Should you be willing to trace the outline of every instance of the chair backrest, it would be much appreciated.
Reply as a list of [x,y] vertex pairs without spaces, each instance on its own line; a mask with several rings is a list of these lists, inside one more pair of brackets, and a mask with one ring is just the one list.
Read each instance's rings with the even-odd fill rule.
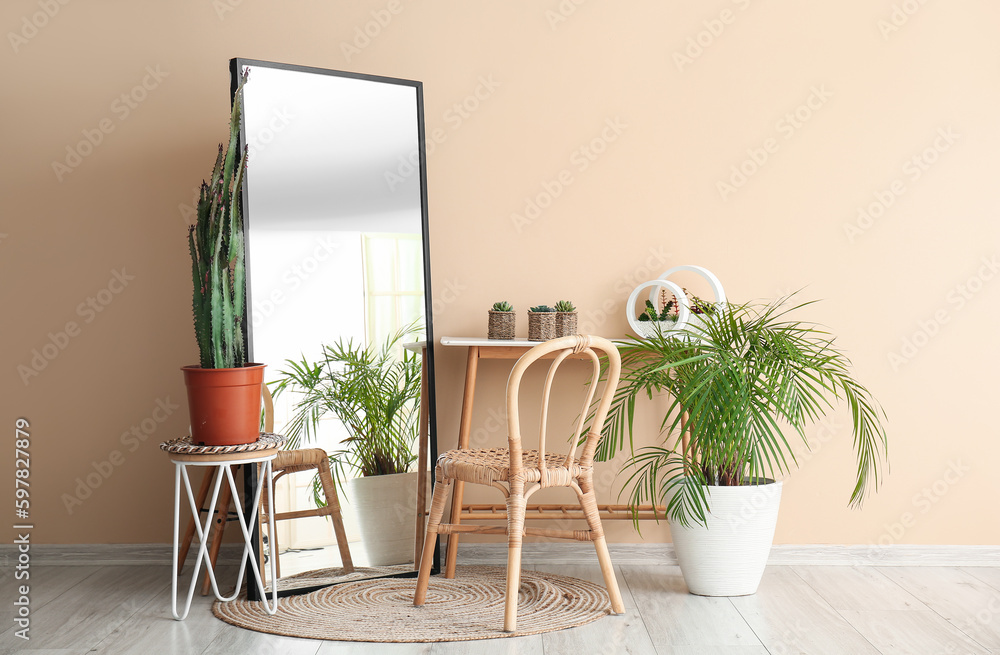
[[[564,463],[568,467],[577,462],[585,466],[591,465],[619,379],[621,370],[621,360],[619,352],[612,342],[602,337],[583,335],[574,335],[546,341],[532,348],[517,361],[510,375],[507,386],[508,437],[510,456],[510,473],[512,477],[521,473],[523,452],[518,405],[520,382],[525,372],[533,363],[546,356],[554,356],[543,386],[538,448],[541,453],[546,452],[546,426],[552,385],[557,369],[570,355],[583,355],[592,362],[592,375],[580,413],[580,417]],[[591,409],[600,379],[600,358],[596,351],[601,351],[607,358],[606,382],[601,399],[597,406],[581,453],[577,458],[577,449]],[[543,455],[539,458],[540,486],[548,486],[548,477]]]
[[273,398],[269,388],[266,384],[262,384],[263,416],[264,414],[264,432],[270,433],[274,433],[274,415]]

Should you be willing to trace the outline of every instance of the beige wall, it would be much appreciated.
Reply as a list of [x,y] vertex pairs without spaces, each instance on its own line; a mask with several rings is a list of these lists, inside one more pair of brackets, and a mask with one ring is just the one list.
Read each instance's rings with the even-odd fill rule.
[[[582,327],[610,336],[624,334],[624,298],[633,284],[677,263],[699,263],[716,271],[735,300],[768,297],[805,286],[805,297],[824,299],[806,316],[829,324],[890,416],[892,474],[862,512],[847,509],[853,462],[844,413],[811,434],[821,446],[788,481],[777,538],[778,543],[1000,543],[993,462],[1000,457],[994,406],[998,316],[996,154],[1000,147],[997,29],[1000,6],[979,0],[811,3],[793,1],[635,2],[283,2],[186,0],[168,3],[16,1],[0,8],[7,44],[3,54],[3,216],[0,228],[0,275],[3,281],[3,420],[11,437],[16,416],[30,418],[32,515],[37,543],[169,541],[172,469],[155,445],[187,427],[180,366],[195,362],[183,205],[188,205],[226,132],[229,57],[240,56],[423,80],[428,134],[441,130],[428,164],[437,335],[482,335],[487,306],[503,297],[519,307],[571,297],[583,311]],[[438,356],[441,443],[454,443],[465,353],[443,349]],[[487,362],[473,428],[484,428],[502,393],[503,365]],[[103,141],[59,180],[53,166],[90,131],[104,126]],[[535,219],[523,224],[513,217],[561,176],[570,182]],[[69,341],[26,385],[18,372],[50,339]],[[734,191],[720,191],[717,184],[763,148],[768,157]],[[96,466],[110,475],[69,513],[64,501]],[[392,19],[353,52],[344,51],[375,15]],[[858,225],[858,211],[879,196],[893,200],[876,220]],[[11,438],[0,456],[5,476],[13,469]],[[144,422],[150,436],[141,444],[125,433]],[[637,540],[630,526],[610,529],[617,540]],[[650,525],[643,536],[663,541],[667,528]],[[71,320],[79,328],[66,340],[57,335]],[[906,338],[920,346],[896,359]],[[121,94],[146,97],[128,108]],[[603,151],[586,160],[584,146]]]

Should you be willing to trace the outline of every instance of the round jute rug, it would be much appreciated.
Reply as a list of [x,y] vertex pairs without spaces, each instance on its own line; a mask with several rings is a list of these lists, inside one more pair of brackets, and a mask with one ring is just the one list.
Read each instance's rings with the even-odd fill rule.
[[434,642],[475,640],[527,635],[558,630],[589,623],[608,614],[610,605],[605,588],[590,582],[553,574],[522,570],[516,634],[503,632],[503,623],[506,570],[500,567],[459,566],[454,580],[436,576],[431,578],[425,606],[412,606],[416,578],[388,578],[345,583],[303,595],[281,598],[276,615],[268,616],[258,603],[241,600],[214,603],[213,612],[220,619],[236,626],[271,634],[329,640],[377,642]]
[[[278,588],[279,592],[290,590],[331,585],[352,581],[382,577],[413,571],[413,565],[399,565],[375,567],[357,567],[350,573],[344,573],[343,568],[330,568],[313,570],[280,578],[278,582]],[[265,587],[266,592],[271,593],[271,585],[270,580]]]

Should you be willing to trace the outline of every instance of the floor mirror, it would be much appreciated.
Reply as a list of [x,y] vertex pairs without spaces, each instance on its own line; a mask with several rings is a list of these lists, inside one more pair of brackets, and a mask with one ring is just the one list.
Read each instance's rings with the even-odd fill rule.
[[[299,434],[298,448],[321,448],[331,455],[354,572],[344,572],[335,532],[328,517],[279,521],[274,535],[262,535],[264,558],[279,556],[281,593],[301,593],[331,584],[368,577],[413,576],[419,518],[426,515],[427,487],[418,495],[418,481],[430,482],[429,470],[436,457],[436,435],[422,88],[421,82],[239,58],[229,62],[233,95],[244,76],[241,138],[249,153],[243,195],[247,256],[247,299],[246,334],[250,361],[268,364],[264,377],[274,391],[275,431]],[[323,498],[314,475],[301,473],[280,478],[274,496],[276,513],[306,510]],[[426,427],[426,457],[418,457],[421,420]],[[425,415],[421,418],[421,395],[425,398]]]

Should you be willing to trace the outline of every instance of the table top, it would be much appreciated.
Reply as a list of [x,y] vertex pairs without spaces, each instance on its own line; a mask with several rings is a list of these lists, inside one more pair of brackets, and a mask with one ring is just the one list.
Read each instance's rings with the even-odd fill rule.
[[[497,339],[489,339],[481,337],[456,337],[442,336],[439,341],[442,346],[461,346],[470,347],[474,346],[485,347],[532,347],[544,342],[518,338],[509,340]],[[611,339],[612,341],[624,339],[626,337],[616,337]]]
[[[508,340],[500,339],[490,339],[482,337],[458,337],[444,336],[438,340],[441,346],[486,347],[507,347],[530,348],[543,342],[540,341],[533,341],[525,339],[512,339]],[[427,345],[427,341],[418,341],[403,344],[404,349],[413,352],[421,352]],[[619,341],[625,337],[618,337]]]
[[525,339],[489,339],[481,337],[454,337],[442,336],[439,343],[443,346],[462,346],[469,347],[473,346],[486,347],[494,346],[501,347],[533,347],[543,342],[539,341],[533,341]]
[[[491,346],[502,347],[532,347],[543,342],[539,341],[532,341],[525,339],[513,339],[509,340],[495,339],[489,339],[481,337],[450,337],[446,336],[440,338],[439,343],[443,346],[463,346],[467,347],[474,346],[487,347]],[[420,341],[402,344],[405,349],[412,352],[418,352],[426,347],[426,341]]]

